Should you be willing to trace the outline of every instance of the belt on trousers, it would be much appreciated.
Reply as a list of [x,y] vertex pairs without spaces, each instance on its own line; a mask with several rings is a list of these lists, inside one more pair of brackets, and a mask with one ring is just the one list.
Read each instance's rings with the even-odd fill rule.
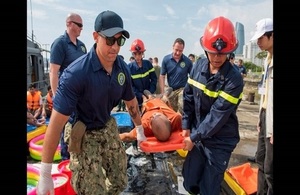
[[107,126],[100,126],[96,127],[88,128],[85,130],[89,131],[94,130],[100,130],[106,127]]
[[106,123],[105,125],[93,127],[91,129],[90,127],[85,129],[88,131],[95,130],[95,131],[103,129],[109,126],[110,126],[112,118],[114,121],[114,117],[110,117],[110,118]]

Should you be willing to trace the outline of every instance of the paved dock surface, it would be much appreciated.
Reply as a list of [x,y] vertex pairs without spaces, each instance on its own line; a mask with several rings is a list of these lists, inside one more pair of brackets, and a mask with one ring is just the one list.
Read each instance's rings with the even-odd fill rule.
[[[153,154],[153,156],[140,152],[136,155],[132,155],[132,151],[128,150],[128,167],[127,171],[128,175],[128,186],[120,195],[181,195],[186,194],[178,182],[181,175],[181,170],[184,159],[175,150],[174,152],[158,153]],[[236,148],[233,152],[229,163],[229,167],[239,165],[248,162],[247,158],[254,155],[256,150],[258,133],[256,129],[256,126],[258,118],[259,104],[249,102],[243,100],[238,108],[237,113],[239,121],[240,135],[241,139]],[[33,163],[38,166],[40,162],[28,158],[28,163]],[[57,162],[52,166],[54,166],[52,171],[57,171]],[[255,166],[255,163],[251,165]]]

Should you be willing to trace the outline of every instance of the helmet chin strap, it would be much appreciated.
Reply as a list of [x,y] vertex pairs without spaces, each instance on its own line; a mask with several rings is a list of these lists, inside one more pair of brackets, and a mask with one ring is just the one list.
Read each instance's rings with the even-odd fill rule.
[[209,56],[208,58],[208,53],[205,49],[204,51],[209,63],[210,63]]

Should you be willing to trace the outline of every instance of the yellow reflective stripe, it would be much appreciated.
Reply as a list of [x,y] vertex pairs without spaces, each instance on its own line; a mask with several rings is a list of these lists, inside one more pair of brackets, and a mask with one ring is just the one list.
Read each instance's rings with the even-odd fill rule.
[[228,101],[234,104],[237,104],[238,102],[242,97],[242,92],[238,98],[236,98],[227,93],[223,92],[225,91],[220,91],[219,95]]
[[142,74],[139,74],[131,75],[132,79],[144,78],[145,77],[149,75],[150,73],[155,71],[155,69],[153,68],[151,69],[146,72]]
[[237,104],[238,102],[242,97],[243,93],[242,92],[238,98],[236,98],[225,92],[220,90],[221,91],[216,92],[214,91],[210,91],[210,90],[206,88],[206,86],[202,84],[197,81],[190,78],[188,78],[188,83],[203,91],[203,93],[209,96],[209,97],[216,98],[219,96],[220,96],[226,100],[234,104]]

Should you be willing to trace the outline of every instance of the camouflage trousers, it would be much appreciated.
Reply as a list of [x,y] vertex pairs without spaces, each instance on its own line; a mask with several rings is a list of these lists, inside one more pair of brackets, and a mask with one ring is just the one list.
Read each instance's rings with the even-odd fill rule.
[[[119,133],[115,119],[112,117],[107,123],[105,128],[95,131],[97,130],[86,131],[83,137],[82,144],[82,152],[78,154],[71,152],[70,155],[70,160],[69,167],[72,172],[71,184],[73,188],[77,193],[79,195],[116,195],[124,191],[128,183],[127,172],[127,158],[125,150],[119,137]],[[71,124],[67,122],[65,129],[65,138],[67,142],[72,128]]]
[[174,91],[170,94],[169,99],[170,104],[174,111],[179,112],[181,114],[183,114],[183,88],[180,88]]

